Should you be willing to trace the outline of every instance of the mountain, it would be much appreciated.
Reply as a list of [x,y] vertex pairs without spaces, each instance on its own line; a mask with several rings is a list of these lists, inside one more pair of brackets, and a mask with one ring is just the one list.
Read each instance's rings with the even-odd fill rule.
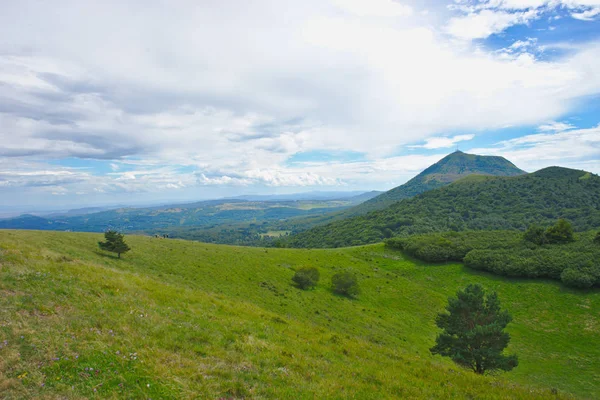
[[561,217],[570,220],[578,231],[600,228],[600,177],[588,172],[558,167],[549,167],[534,173],[510,177],[498,177],[479,175],[471,175],[442,188],[431,190],[412,198],[399,201],[384,209],[371,212],[365,215],[340,220],[302,232],[287,238],[285,244],[294,247],[339,247],[378,242],[387,237],[433,232],[448,231],[511,229],[525,230],[532,223],[550,225]]
[[406,183],[386,192],[344,212],[343,216],[352,216],[365,214],[371,211],[382,209],[400,200],[412,197],[430,190],[445,186],[466,176],[473,174],[499,176],[518,176],[526,173],[505,158],[497,156],[484,156],[464,153],[459,150],[448,155],[429,167]]

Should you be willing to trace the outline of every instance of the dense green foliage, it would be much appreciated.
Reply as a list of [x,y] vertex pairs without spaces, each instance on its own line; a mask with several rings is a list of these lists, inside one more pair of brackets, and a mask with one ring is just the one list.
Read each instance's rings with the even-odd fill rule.
[[430,190],[439,188],[472,174],[499,176],[517,176],[525,173],[503,157],[474,155],[457,151],[450,154],[426,169],[408,182],[343,212],[344,216],[351,216],[362,215],[372,211],[383,209],[398,201],[412,197]]
[[455,297],[449,298],[445,313],[439,314],[436,319],[436,325],[443,331],[436,337],[436,345],[430,349],[431,353],[449,357],[458,364],[471,369],[478,374],[482,374],[498,370],[509,371],[518,365],[517,355],[504,355],[503,351],[509,345],[510,335],[504,330],[512,318],[506,310],[501,310],[497,293],[493,292],[488,294],[480,284],[470,284],[463,290],[459,290]]
[[125,243],[124,239],[124,235],[113,230],[110,230],[105,232],[104,236],[106,241],[102,242],[102,241],[98,242],[98,245],[101,250],[110,252],[117,253],[119,259],[121,254],[127,252],[131,250],[129,246]]
[[319,270],[315,267],[300,267],[296,272],[292,278],[292,281],[300,288],[305,290],[310,288],[314,288],[318,283],[320,276]]
[[[501,275],[517,277],[560,279],[565,285],[576,287],[589,287],[600,284],[600,247],[593,244],[594,233],[590,232],[574,235],[575,241],[567,243],[536,245],[526,239],[531,229],[524,234],[516,231],[474,231],[437,233],[401,238],[393,238],[386,241],[388,246],[400,249],[417,258],[428,262],[462,261],[470,268],[488,271]],[[547,230],[541,227],[542,233]]]
[[600,177],[583,171],[554,167],[550,167],[531,174],[513,177],[470,176],[442,188],[429,191],[410,199],[402,200],[383,210],[375,211],[363,216],[350,218],[317,227],[290,237],[286,242],[289,246],[312,248],[352,246],[383,241],[389,228],[396,237],[435,232],[475,230],[499,230],[514,229],[523,231],[532,224],[550,225],[560,218],[565,218],[572,222],[575,231],[584,231],[600,227]]
[[[273,249],[224,246],[130,235],[126,238],[132,249],[124,259],[111,258],[97,249],[101,234],[0,230],[0,397],[11,399],[118,398],[189,399],[193,398],[356,399],[404,398],[409,399],[519,399],[594,398],[600,391],[600,290],[572,291],[554,282],[499,278],[455,264],[431,265],[405,258],[404,254],[381,244],[356,248],[317,250]],[[515,318],[506,330],[512,335],[508,352],[519,354],[519,367],[501,376],[482,376],[462,370],[446,357],[432,356],[429,351],[438,332],[434,316],[447,305],[447,298],[471,283],[479,283],[497,293],[503,305]],[[318,268],[325,283],[344,266],[357,272],[363,293],[355,300],[333,295],[327,285],[319,285],[312,291],[300,291],[289,284],[296,268],[308,265]]]
[[333,275],[331,279],[331,287],[333,292],[342,295],[350,297],[356,297],[360,292],[360,288],[358,282],[357,275],[353,272],[348,270],[344,270]]
[[572,224],[564,218],[562,218],[557,221],[557,223],[550,227],[545,231],[545,242],[558,244],[562,243],[566,243],[574,241],[574,234]]

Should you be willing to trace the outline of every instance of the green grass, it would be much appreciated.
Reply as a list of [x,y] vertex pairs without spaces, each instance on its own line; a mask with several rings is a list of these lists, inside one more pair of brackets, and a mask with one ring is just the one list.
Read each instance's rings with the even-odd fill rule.
[[[224,246],[135,236],[125,238],[133,249],[120,260],[96,250],[99,234],[20,231],[0,231],[0,392],[3,398],[337,398],[471,398],[475,399],[592,398],[600,391],[600,291],[573,291],[551,281],[510,280],[468,270],[459,264],[427,266],[381,245],[327,250],[262,249]],[[501,302],[515,317],[509,329],[513,339],[509,351],[519,354],[520,364],[514,371],[497,376],[478,376],[428,352],[437,333],[433,320],[451,295],[473,281],[499,292]],[[355,301],[333,295],[328,288],[329,279],[340,268],[348,267],[359,273],[362,293]],[[295,267],[313,265],[321,269],[321,282],[315,290],[301,291],[290,285]]]

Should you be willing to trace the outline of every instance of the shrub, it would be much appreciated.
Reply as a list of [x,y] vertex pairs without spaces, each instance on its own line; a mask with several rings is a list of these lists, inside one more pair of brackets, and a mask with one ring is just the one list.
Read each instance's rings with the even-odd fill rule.
[[600,245],[600,232],[598,232],[593,240],[593,241],[596,245]]
[[548,228],[545,233],[545,236],[548,243],[566,243],[574,241],[574,237],[573,228],[570,222],[562,218],[558,220],[556,224]]
[[333,292],[350,297],[354,297],[360,293],[360,289],[358,283],[357,276],[352,272],[347,270],[338,273],[333,276],[331,281],[332,287]]
[[584,271],[572,268],[568,268],[563,271],[561,275],[561,279],[564,284],[568,286],[580,288],[588,288],[594,285],[596,278],[592,275]]
[[537,225],[534,224],[529,226],[529,227],[524,234],[524,240],[528,242],[533,243],[537,245],[543,245],[546,241],[545,229]]
[[315,287],[320,279],[320,275],[319,270],[315,267],[302,267],[297,270],[295,274],[292,278],[292,280],[299,288],[304,290]]

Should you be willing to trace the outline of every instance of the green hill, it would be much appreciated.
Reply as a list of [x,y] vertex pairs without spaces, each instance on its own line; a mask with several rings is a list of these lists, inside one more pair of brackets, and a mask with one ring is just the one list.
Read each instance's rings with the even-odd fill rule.
[[319,226],[293,236],[285,242],[292,247],[339,247],[379,242],[387,237],[446,231],[518,229],[523,230],[533,223],[549,225],[561,217],[570,220],[576,229],[582,231],[600,227],[600,177],[588,172],[557,167],[550,167],[534,173],[512,177],[497,177],[474,175],[469,176],[442,188],[429,191],[415,197],[398,202],[385,209]]
[[[320,250],[243,248],[134,236],[126,238],[133,250],[120,259],[97,251],[100,234],[26,231],[0,231],[0,390],[3,398],[257,398],[331,398],[437,398],[526,399],[571,398],[594,398],[600,391],[600,291],[571,291],[552,281],[510,280],[466,269],[459,264],[429,265],[412,261],[396,250],[384,248],[382,244],[355,248]],[[447,297],[470,283],[478,283],[498,292],[501,303],[515,317],[508,329],[513,339],[508,350],[519,355],[520,364],[514,371],[496,376],[479,376],[456,366],[450,360],[428,353],[436,334],[435,315],[444,309]],[[333,295],[326,286],[333,273],[348,266],[359,273],[362,293],[355,301]],[[315,290],[301,291],[290,285],[295,268],[317,265],[323,278]]]
[[465,153],[457,151],[448,155],[425,170],[406,183],[369,200],[341,213],[345,216],[354,216],[385,208],[398,201],[418,195],[427,191],[445,186],[459,179],[472,174],[499,176],[515,176],[525,174],[525,171],[518,168],[505,158],[497,156],[483,156]]

